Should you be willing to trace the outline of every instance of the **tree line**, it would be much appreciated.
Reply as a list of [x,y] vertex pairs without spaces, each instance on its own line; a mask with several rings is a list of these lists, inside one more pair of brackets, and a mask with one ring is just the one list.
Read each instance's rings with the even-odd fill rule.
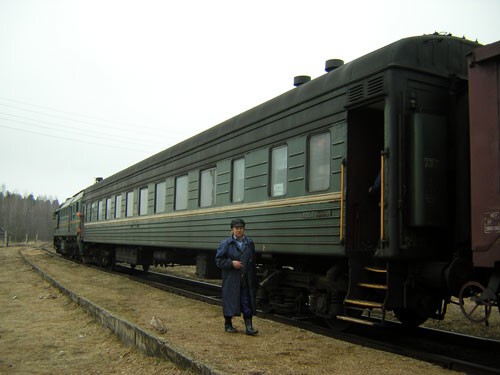
[[31,194],[24,197],[16,193],[11,193],[2,186],[0,193],[0,227],[7,231],[10,238],[9,242],[19,242],[39,240],[42,241],[51,241],[54,231],[52,220],[52,214],[59,206],[58,200],[52,201],[45,197],[41,196],[36,198]]

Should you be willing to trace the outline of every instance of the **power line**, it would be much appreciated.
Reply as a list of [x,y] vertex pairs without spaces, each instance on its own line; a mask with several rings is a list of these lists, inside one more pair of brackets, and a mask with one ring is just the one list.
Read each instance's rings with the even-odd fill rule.
[[[139,128],[143,131],[147,131],[152,135],[156,137],[158,136],[158,129],[149,127],[148,126],[121,122],[110,120],[88,115],[65,111],[53,108],[41,106],[39,105],[17,100],[3,97],[0,97],[0,100],[4,100],[24,105],[27,105],[45,110],[61,113],[72,116],[76,116],[86,118],[92,120],[102,121],[112,123],[117,125],[132,126]],[[34,113],[45,116],[66,120],[83,123],[90,125],[96,126],[103,125],[98,123],[68,117],[60,116],[56,115],[24,108],[18,106],[2,103],[0,103],[3,106],[12,108],[23,111]],[[123,128],[108,126],[109,128],[123,131]]]
[[[93,142],[85,141],[84,140],[65,137],[37,132],[24,129],[15,128],[10,126],[0,125],[0,128],[4,128],[16,131],[33,134],[47,137],[55,139],[59,139],[68,141],[81,143],[109,148],[109,147],[114,148],[126,150],[144,154],[145,152],[141,150],[134,149],[110,144],[105,144]],[[8,120],[9,121],[20,122],[15,120]]]
[[7,118],[0,117],[0,119],[23,124],[29,126],[68,133],[71,135],[76,134],[92,138],[96,138],[105,140],[120,141],[120,140],[132,145],[137,145],[145,147],[149,147],[152,145],[149,143],[134,142],[131,138],[125,136],[94,131],[90,132],[86,129],[78,128],[36,119],[26,117],[3,112],[0,112],[0,115],[4,115],[16,118],[23,120],[26,120],[49,125],[57,127],[56,128],[37,124],[33,124],[22,121],[14,120]]

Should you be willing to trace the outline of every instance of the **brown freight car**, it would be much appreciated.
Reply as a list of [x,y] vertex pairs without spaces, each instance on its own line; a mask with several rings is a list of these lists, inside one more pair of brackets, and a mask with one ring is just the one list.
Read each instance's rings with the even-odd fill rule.
[[495,43],[478,48],[469,57],[469,93],[470,127],[471,179],[471,223],[473,259],[475,267],[494,267],[496,262],[500,262],[500,123],[500,41]]

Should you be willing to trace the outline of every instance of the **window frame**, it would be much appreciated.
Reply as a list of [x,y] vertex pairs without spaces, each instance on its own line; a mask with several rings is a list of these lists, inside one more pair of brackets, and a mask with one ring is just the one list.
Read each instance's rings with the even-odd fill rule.
[[[154,212],[155,214],[160,213],[162,213],[166,212],[166,181],[160,181],[155,184],[155,193]],[[158,189],[159,185],[163,186],[161,190]],[[162,193],[161,199],[159,201],[159,193],[161,194]],[[160,204],[162,204],[161,206],[161,210],[159,210]]]
[[97,203],[97,221],[99,221],[103,220],[103,201],[101,200],[100,199]]
[[104,216],[105,220],[110,220],[111,218],[111,211],[112,199],[111,197],[107,197],[105,203],[105,214]]
[[121,212],[122,198],[122,194],[119,194],[115,196],[114,216],[115,219],[120,219],[121,217]]
[[[189,185],[188,174],[182,174],[184,175],[180,175],[175,178],[174,187],[174,210],[177,211],[187,210],[188,208],[188,197]],[[183,181],[185,178],[185,190],[183,185],[182,187],[184,191],[182,191],[185,195],[185,199],[184,199],[180,202],[179,191],[179,186],[178,182],[182,179]],[[179,203],[181,203],[183,203],[183,207],[179,208]]]
[[[237,158],[232,160],[231,165],[231,202],[235,203],[239,203],[244,202],[245,197],[246,167],[246,162],[245,157],[240,157],[242,158]],[[237,188],[241,196],[240,200],[235,199],[235,190],[236,192],[235,185],[236,187],[235,178],[236,175],[235,170],[235,166],[236,162],[243,162],[242,169],[242,178],[237,181],[241,181],[241,187]]]
[[[208,207],[212,207],[216,205],[216,198],[217,176],[217,169],[214,165],[214,167],[207,168],[200,170],[199,175],[199,207],[204,208]],[[210,176],[210,180],[205,180],[204,176]],[[209,199],[207,198],[210,197],[209,201],[205,202],[205,199]],[[208,188],[211,188],[211,191],[207,191]]]
[[134,190],[130,191],[129,190],[126,194],[126,204],[125,217],[133,217],[134,215],[134,208],[133,210],[134,202]]
[[[278,198],[286,196],[288,192],[288,143],[277,145],[270,148],[270,154],[269,161],[270,159],[269,168],[269,196],[273,198]],[[285,168],[281,169],[285,171],[283,183],[283,191],[280,195],[275,193],[275,185],[281,181],[275,181],[275,178],[281,177],[274,174],[275,170],[274,150],[275,151],[281,149],[285,149],[286,153],[284,160],[285,160]]]
[[149,191],[148,186],[145,186],[140,188],[139,189],[138,211],[138,216],[146,216],[148,213],[148,197]]
[[91,202],[87,202],[87,208],[85,217],[85,221],[88,222],[92,222],[92,204]]
[[[332,181],[332,151],[331,138],[332,140],[331,130],[320,132],[309,135],[307,139],[307,192],[312,193],[324,192],[330,189]],[[328,153],[327,157],[328,163],[324,163],[328,166],[328,171],[322,176],[318,173],[317,177],[313,179],[312,173],[317,173],[320,169],[321,165],[312,165],[312,152],[313,148],[311,145],[313,138],[328,135],[327,149]],[[323,176],[323,182],[327,181],[327,186],[324,188],[322,184],[319,188],[312,189],[312,181],[320,179],[318,178]]]

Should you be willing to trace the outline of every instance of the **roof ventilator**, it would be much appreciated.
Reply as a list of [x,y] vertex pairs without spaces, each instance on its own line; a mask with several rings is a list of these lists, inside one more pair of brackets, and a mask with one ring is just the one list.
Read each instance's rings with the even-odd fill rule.
[[340,59],[330,59],[325,62],[325,70],[326,72],[330,72],[338,68],[344,64],[344,61]]
[[311,81],[311,77],[310,76],[302,75],[300,76],[298,76],[294,77],[294,86],[297,87],[301,85],[310,81]]

